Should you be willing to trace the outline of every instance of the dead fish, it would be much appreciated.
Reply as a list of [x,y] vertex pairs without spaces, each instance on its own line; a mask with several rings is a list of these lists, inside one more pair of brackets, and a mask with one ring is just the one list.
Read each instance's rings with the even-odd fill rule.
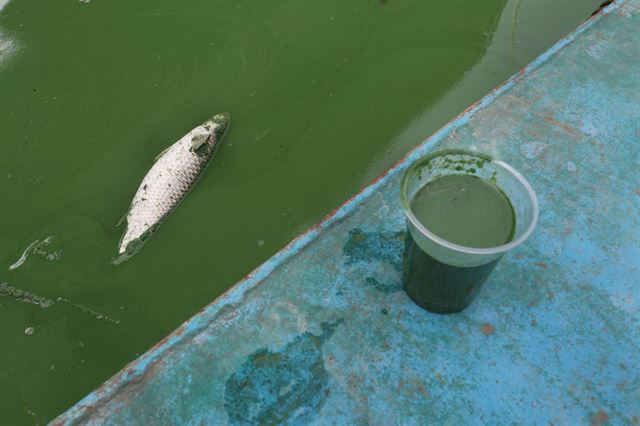
[[119,243],[118,258],[114,260],[116,264],[128,259],[138,251],[150,236],[184,198],[200,177],[217,150],[230,125],[229,113],[219,113],[192,130],[157,156],[154,164],[142,181],[132,201],[128,212],[124,215],[119,224],[126,220],[126,229]]

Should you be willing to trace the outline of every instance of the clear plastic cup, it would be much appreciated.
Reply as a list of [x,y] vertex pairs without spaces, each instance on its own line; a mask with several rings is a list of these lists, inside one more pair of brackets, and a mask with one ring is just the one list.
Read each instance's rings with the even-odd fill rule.
[[[452,313],[461,311],[470,304],[503,254],[521,244],[531,235],[538,221],[539,209],[536,195],[527,180],[510,166],[485,154],[462,150],[445,150],[430,154],[418,160],[405,172],[401,184],[401,201],[407,221],[403,270],[403,283],[406,293],[420,306],[435,313]],[[440,177],[453,174],[474,175],[495,184],[511,202],[515,216],[515,227],[513,238],[507,243],[499,246],[482,248],[468,247],[445,240],[432,232],[418,220],[411,208],[411,200],[423,186]]]

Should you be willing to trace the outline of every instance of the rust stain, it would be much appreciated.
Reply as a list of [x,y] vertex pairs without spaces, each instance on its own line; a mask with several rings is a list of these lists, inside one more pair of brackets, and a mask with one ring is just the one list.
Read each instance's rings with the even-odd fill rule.
[[436,373],[435,378],[436,376],[436,380],[441,384],[444,384],[445,383],[440,373]]
[[425,386],[420,385],[418,388],[419,392],[425,396],[427,398],[431,397],[430,396],[429,391],[428,393],[424,387]]
[[572,128],[566,124],[554,119],[552,115],[553,114],[546,112],[543,117],[544,121],[545,121],[559,128],[565,132],[566,133],[572,136],[578,136],[578,133]]
[[570,221],[566,219],[564,221],[564,234],[566,235],[570,235],[572,232],[572,226]]
[[350,374],[348,377],[348,384],[351,389],[357,389],[358,383],[358,377],[354,374]]
[[598,426],[603,425],[603,424],[609,420],[607,413],[602,410],[599,410],[593,418],[591,422],[591,426]]
[[531,326],[536,327],[537,327],[537,323],[535,319],[532,319],[531,322]]
[[635,194],[636,192],[636,195],[640,196],[640,189],[636,189]]
[[357,234],[351,239],[355,242],[361,242],[365,240],[366,238],[366,236],[362,234]]
[[179,337],[183,335],[185,330],[185,324],[182,324],[181,326],[177,328],[174,332],[166,336],[157,343],[154,345],[153,350],[158,349],[166,344],[171,338],[175,337]]
[[483,325],[482,323],[481,329],[482,333],[486,336],[488,336],[494,333],[495,329],[492,325],[488,323],[484,323]]
[[537,262],[533,264],[544,269],[547,269],[548,268],[546,263],[542,261],[539,262]]

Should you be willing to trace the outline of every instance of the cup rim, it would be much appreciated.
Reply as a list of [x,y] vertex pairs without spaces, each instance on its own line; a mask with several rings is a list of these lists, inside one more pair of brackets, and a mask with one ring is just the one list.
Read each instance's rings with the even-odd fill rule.
[[[535,192],[527,180],[516,170],[508,164],[489,155],[483,153],[461,149],[443,149],[421,157],[413,162],[409,168],[405,171],[401,181],[401,203],[406,217],[420,232],[434,242],[448,249],[461,253],[477,255],[494,255],[503,253],[516,247],[526,240],[531,234],[536,226],[539,218],[539,209],[538,200]],[[482,248],[470,247],[454,243],[439,237],[424,226],[411,211],[410,204],[407,194],[407,189],[409,177],[413,171],[422,165],[429,162],[435,158],[447,155],[467,155],[481,158],[499,166],[503,168],[513,175],[523,186],[526,190],[533,209],[532,219],[530,224],[522,235],[508,243],[498,246]]]

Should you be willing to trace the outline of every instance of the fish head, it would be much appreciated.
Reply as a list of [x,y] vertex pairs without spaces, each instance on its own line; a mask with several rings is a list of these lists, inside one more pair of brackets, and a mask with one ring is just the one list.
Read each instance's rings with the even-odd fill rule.
[[230,120],[229,113],[223,112],[213,116],[202,124],[199,129],[200,130],[193,138],[191,142],[191,150],[200,154],[212,155],[229,128]]
[[201,125],[202,131],[195,135],[192,141],[192,151],[200,153],[212,154],[218,146],[228,130],[230,123],[230,117],[228,113],[224,112],[215,115]]
[[224,112],[215,115],[207,121],[212,124],[212,134],[218,141],[222,140],[224,136],[228,130],[230,126],[230,116],[228,112]]

